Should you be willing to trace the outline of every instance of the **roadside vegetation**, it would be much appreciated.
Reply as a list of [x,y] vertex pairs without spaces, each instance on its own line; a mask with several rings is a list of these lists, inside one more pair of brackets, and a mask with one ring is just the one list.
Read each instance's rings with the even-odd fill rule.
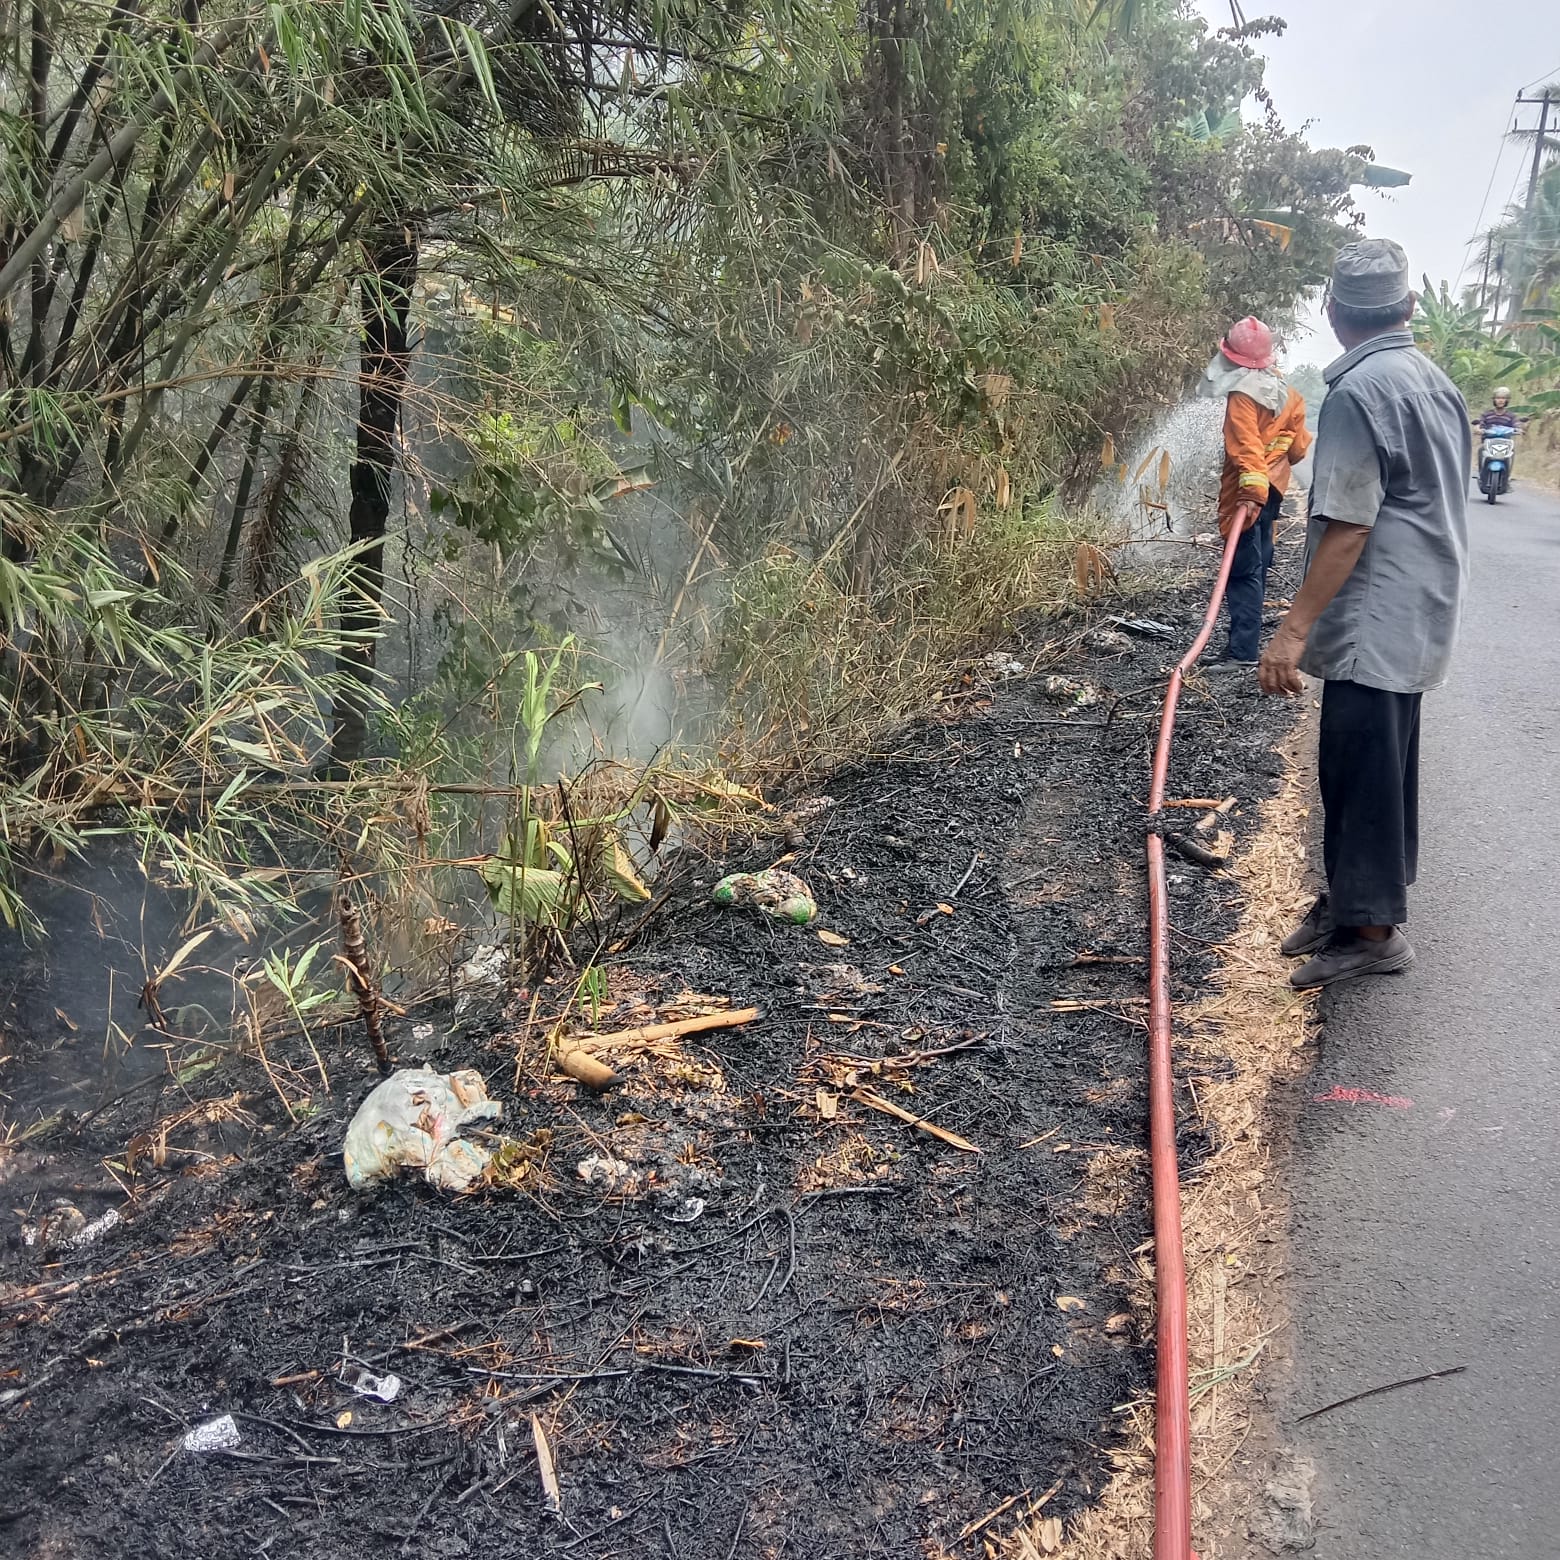
[[[1530,197],[1513,204],[1479,239],[1486,262],[1480,280],[1457,293],[1445,280],[1435,285],[1426,276],[1414,325],[1417,342],[1453,379],[1475,412],[1487,407],[1494,387],[1506,384],[1513,392],[1513,406],[1519,415],[1531,418],[1519,457],[1522,474],[1553,482],[1560,477],[1560,160],[1560,141],[1552,137],[1537,152],[1539,162]],[[1533,131],[1514,132],[1531,150]]]
[[[1076,504],[1132,429],[1175,396],[1229,316],[1283,318],[1320,279],[1370,170],[1368,150],[1313,151],[1266,106],[1257,47],[1276,21],[1213,32],[1179,6],[1028,0],[847,5],[215,3],[41,3],[0,8],[0,909],[25,925],[29,884],[110,833],[132,838],[148,873],[236,926],[295,903],[303,874],[336,876],[367,909],[404,902],[434,921],[476,857],[512,863],[560,897],[505,901],[545,925],[582,892],[639,898],[645,850],[717,755],[746,775],[858,749],[912,705],[945,657],[1026,606],[1065,598],[1088,526]],[[676,749],[702,753],[682,788],[627,781],[569,820],[567,798],[541,792],[562,770]]]

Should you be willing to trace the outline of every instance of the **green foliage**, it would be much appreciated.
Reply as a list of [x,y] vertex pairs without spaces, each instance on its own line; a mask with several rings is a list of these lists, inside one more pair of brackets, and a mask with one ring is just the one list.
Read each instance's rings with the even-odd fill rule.
[[[391,823],[341,780],[523,788],[487,888],[499,909],[541,926],[569,919],[584,881],[632,902],[646,890],[621,844],[622,808],[592,807],[578,840],[532,840],[544,771],[561,750],[575,627],[602,635],[617,658],[669,679],[699,656],[729,679],[744,724],[774,747],[878,718],[851,678],[906,671],[906,698],[964,634],[1061,589],[1071,535],[1056,502],[1093,481],[1104,434],[1122,435],[1174,396],[1231,314],[1282,316],[1323,273],[1368,157],[1312,150],[1273,120],[1242,127],[1238,108],[1262,80],[1252,31],[1215,35],[1176,5],[1075,0],[868,0],[867,4],[520,6],[489,0],[448,8],[309,1],[239,9],[157,0],[139,7],[14,7],[0,35],[0,758],[0,855],[81,848],[95,830],[132,832],[151,868],[238,917],[289,899],[276,859],[420,861],[429,839],[390,846]],[[314,790],[345,709],[373,734],[373,755]],[[419,826],[478,849],[488,825],[480,807],[441,800]],[[640,621],[607,592],[628,581],[641,593]],[[820,664],[818,628],[845,660]]]
[[1488,333],[1484,310],[1481,304],[1458,302],[1444,280],[1436,288],[1425,275],[1412,324],[1416,344],[1444,370],[1472,406],[1485,404],[1491,389],[1499,383],[1525,378],[1531,368],[1526,357],[1506,341],[1498,341]]

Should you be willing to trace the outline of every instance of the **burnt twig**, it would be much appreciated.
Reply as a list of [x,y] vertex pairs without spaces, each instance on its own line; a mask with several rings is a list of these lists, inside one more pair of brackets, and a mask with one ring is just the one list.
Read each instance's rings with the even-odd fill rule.
[[1163,838],[1167,846],[1185,859],[1210,871],[1217,871],[1227,864],[1225,859],[1198,843],[1178,833],[1163,831]]
[[1356,1393],[1299,1416],[1295,1423],[1303,1423],[1342,1407],[1402,1388],[1464,1373],[1468,1368],[1464,1365],[1430,1372],[1381,1385]]

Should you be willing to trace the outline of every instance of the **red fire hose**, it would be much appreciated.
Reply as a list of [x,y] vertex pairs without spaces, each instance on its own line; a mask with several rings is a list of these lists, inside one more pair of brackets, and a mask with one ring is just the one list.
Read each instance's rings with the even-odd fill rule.
[[1148,803],[1151,825],[1147,838],[1150,920],[1149,1106],[1157,1302],[1157,1353],[1154,1560],[1196,1560],[1192,1549],[1190,1435],[1186,1287],[1173,1088],[1172,1019],[1169,980],[1169,924],[1164,839],[1153,827],[1163,807],[1177,704],[1185,676],[1211,638],[1229,578],[1240,531],[1232,527],[1200,632],[1169,677],[1155,751]]

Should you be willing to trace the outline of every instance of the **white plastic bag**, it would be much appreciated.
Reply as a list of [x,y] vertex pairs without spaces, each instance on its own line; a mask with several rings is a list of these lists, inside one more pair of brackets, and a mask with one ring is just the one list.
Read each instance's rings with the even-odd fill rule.
[[502,1119],[502,1105],[488,1098],[484,1081],[476,1070],[463,1070],[445,1075],[421,1068],[398,1071],[376,1087],[357,1110],[346,1135],[343,1157],[348,1182],[357,1190],[393,1176],[402,1168],[421,1169],[428,1183],[448,1191],[466,1191],[482,1176],[492,1152],[459,1136],[470,1123]]

